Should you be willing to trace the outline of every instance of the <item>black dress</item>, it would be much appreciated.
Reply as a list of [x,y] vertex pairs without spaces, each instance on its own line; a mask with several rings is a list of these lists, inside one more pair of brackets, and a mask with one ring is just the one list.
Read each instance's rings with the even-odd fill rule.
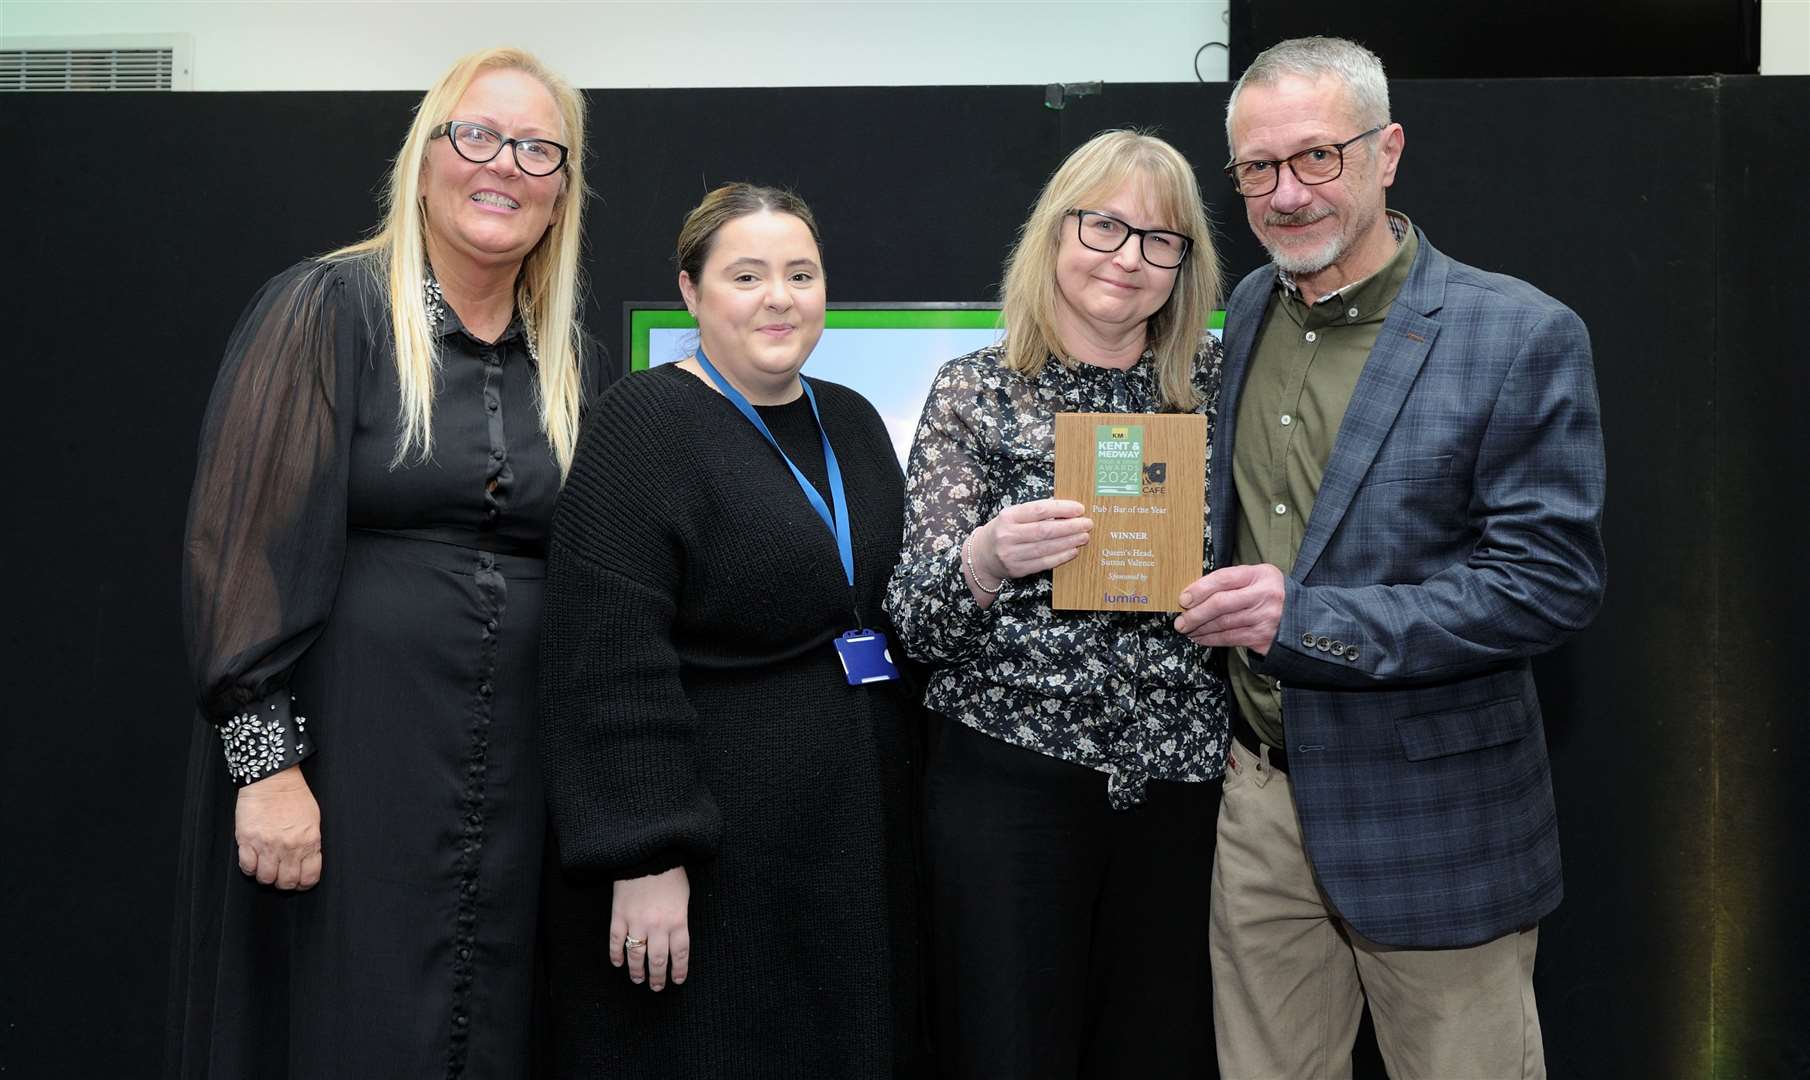
[[[206,416],[185,552],[185,626],[204,714],[190,762],[167,1065],[170,1075],[230,1077],[515,1077],[529,1070],[537,910],[546,817],[531,738],[545,537],[561,478],[537,416],[535,367],[519,321],[493,345],[471,338],[450,309],[432,305],[443,352],[433,415],[433,460],[390,467],[397,445],[399,393],[384,292],[367,259],[303,263],[268,283],[236,328]],[[312,891],[285,894],[240,875],[231,840],[236,787],[299,761],[322,812],[323,876]]]
[[[542,751],[563,873],[550,879],[547,936],[558,1072],[569,1077],[813,1077],[840,1080],[907,1074],[921,1066],[914,789],[922,721],[916,694],[899,682],[850,687],[830,641],[858,621],[886,630],[880,597],[899,551],[903,479],[880,417],[857,393],[811,379],[846,485],[857,577],[852,597],[832,536],[772,447],[725,399],[690,373],[670,366],[624,378],[594,403],[555,522],[542,653]],[[691,977],[656,994],[606,962],[612,881],[684,866],[690,883]],[[787,452],[823,491],[822,449],[806,402],[762,411]]]

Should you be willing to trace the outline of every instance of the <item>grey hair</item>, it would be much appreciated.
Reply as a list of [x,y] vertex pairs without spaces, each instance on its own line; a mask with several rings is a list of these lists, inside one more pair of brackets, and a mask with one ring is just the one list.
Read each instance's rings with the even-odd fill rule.
[[1232,117],[1239,95],[1247,85],[1272,85],[1289,75],[1310,80],[1330,75],[1346,88],[1356,122],[1363,128],[1384,126],[1391,122],[1388,86],[1382,60],[1364,46],[1342,38],[1313,36],[1282,41],[1263,51],[1249,65],[1231,91],[1226,109],[1225,125],[1229,150],[1232,145]]

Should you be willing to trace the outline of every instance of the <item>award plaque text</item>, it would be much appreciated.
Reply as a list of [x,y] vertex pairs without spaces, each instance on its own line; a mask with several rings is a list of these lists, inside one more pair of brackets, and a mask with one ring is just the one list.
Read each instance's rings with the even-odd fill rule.
[[1094,524],[1089,542],[1074,559],[1053,570],[1053,609],[1061,610],[1179,611],[1179,592],[1202,575],[1204,558],[1204,478],[1206,463],[1206,420],[1196,414],[1126,414],[1070,413],[1055,416],[1055,498],[1079,501]]

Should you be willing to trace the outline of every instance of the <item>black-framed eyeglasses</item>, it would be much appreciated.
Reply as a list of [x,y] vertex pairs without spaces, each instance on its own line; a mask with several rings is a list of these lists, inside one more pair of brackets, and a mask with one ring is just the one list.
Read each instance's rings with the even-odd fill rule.
[[1345,148],[1383,130],[1388,125],[1380,125],[1340,143],[1310,147],[1283,159],[1256,159],[1228,164],[1224,169],[1239,195],[1245,198],[1260,197],[1272,193],[1278,185],[1282,165],[1287,165],[1301,185],[1313,186],[1331,182],[1342,174]]
[[1066,212],[1077,218],[1078,240],[1091,250],[1107,253],[1119,251],[1130,237],[1138,236],[1143,261],[1160,268],[1172,269],[1182,265],[1192,248],[1192,239],[1184,234],[1168,230],[1136,228],[1117,218],[1098,211],[1076,209]]
[[546,176],[558,171],[566,165],[567,148],[559,143],[540,138],[506,138],[496,131],[474,122],[449,121],[434,129],[431,138],[447,137],[458,155],[468,161],[481,164],[491,162],[507,147],[511,148],[518,168],[527,175]]

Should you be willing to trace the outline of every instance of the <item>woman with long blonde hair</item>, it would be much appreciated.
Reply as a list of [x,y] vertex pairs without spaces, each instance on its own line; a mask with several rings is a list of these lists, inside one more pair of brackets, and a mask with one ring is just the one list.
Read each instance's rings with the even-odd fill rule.
[[[1199,413],[1211,421],[1217,406],[1222,350],[1203,328],[1218,299],[1218,268],[1201,196],[1190,164],[1169,144],[1142,132],[1104,131],[1071,153],[1049,178],[1007,263],[1002,300],[1004,343],[947,362],[932,383],[910,457],[903,551],[885,602],[905,653],[933,665],[925,704],[935,713],[926,760],[926,837],[938,1069],[941,1077],[1185,1077],[1211,1070],[1212,1048],[1205,909],[1227,735],[1226,687],[1208,651],[1177,632],[1164,612],[1053,611],[1051,570],[1124,524],[1091,519],[1082,503],[1053,498],[1055,415],[1062,413]],[[1168,477],[1205,485],[1205,460],[1170,464]]]
[[521,1076],[530,1068],[536,916],[545,819],[532,742],[537,641],[547,527],[576,443],[581,405],[600,377],[577,321],[585,117],[583,97],[526,52],[496,48],[463,58],[424,95],[393,166],[384,221],[369,239],[294,266],[265,285],[234,330],[204,421],[184,553],[184,624],[202,716],[191,761],[168,1071],[178,1076]]

